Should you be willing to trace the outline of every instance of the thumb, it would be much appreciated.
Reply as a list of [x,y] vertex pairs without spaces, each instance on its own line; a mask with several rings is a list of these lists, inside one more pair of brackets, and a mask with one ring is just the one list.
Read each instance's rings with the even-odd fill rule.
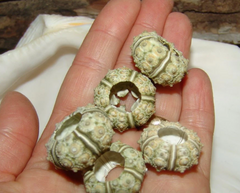
[[30,158],[38,136],[38,120],[36,112],[34,108],[28,99],[21,94],[16,92],[11,92],[6,95],[2,101],[0,108],[0,158],[0,182],[5,182],[14,180],[22,171]]

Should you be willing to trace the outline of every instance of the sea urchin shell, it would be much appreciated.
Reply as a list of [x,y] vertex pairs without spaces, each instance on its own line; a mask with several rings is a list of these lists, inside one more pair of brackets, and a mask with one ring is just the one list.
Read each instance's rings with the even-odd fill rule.
[[164,86],[172,86],[176,83],[181,81],[187,71],[188,60],[183,57],[182,53],[175,48],[173,44],[168,42],[163,38],[154,32],[144,32],[138,36],[134,38],[134,41],[131,47],[133,59],[136,64],[136,66],[140,69],[142,73],[146,75],[154,81],[154,83],[163,85]]
[[90,104],[85,107],[80,107],[74,112],[70,115],[66,117],[62,122],[56,124],[56,128],[53,134],[46,145],[48,153],[48,160],[52,162],[58,168],[69,170],[73,170],[75,173],[79,170],[83,170],[93,165],[96,159],[104,152],[109,149],[114,132],[111,126],[111,123],[106,114],[103,110]]
[[[84,178],[84,182],[87,192],[94,193],[92,192],[105,193],[115,192],[130,193],[134,193],[139,192],[143,178],[147,170],[144,161],[142,157],[142,153],[127,145],[119,141],[112,144],[109,151],[105,153],[100,157],[96,161],[95,165],[92,170],[85,173]],[[118,165],[124,167],[123,171],[118,178],[111,181],[106,181],[106,177],[110,171]]]
[[[94,95],[94,103],[98,106],[104,108],[108,115],[113,125],[113,127],[117,129],[121,132],[133,127],[140,126],[146,123],[155,111],[155,97],[156,89],[149,78],[136,71],[124,67],[109,71],[107,74],[97,87],[96,87]],[[120,99],[117,98],[117,96],[122,97],[126,95],[130,90],[132,94],[137,100],[131,107],[131,112],[127,112],[124,106],[116,107],[119,103]]]
[[195,132],[186,128],[182,126],[177,122],[169,122],[157,117],[151,121],[149,125],[144,131],[141,135],[139,142],[144,158],[145,162],[150,164],[155,167],[157,171],[166,170],[183,172],[193,166],[198,164],[198,160],[201,152],[202,144],[200,143],[200,139]]

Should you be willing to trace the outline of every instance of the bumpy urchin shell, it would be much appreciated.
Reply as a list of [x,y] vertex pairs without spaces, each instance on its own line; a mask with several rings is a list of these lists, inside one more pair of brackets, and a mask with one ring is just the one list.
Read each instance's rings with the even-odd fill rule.
[[154,81],[154,83],[163,85],[164,86],[172,86],[176,83],[180,82],[186,73],[188,65],[188,60],[183,57],[182,53],[175,48],[173,44],[168,42],[160,36],[155,32],[144,32],[138,36],[134,38],[134,41],[131,47],[133,59],[136,64],[136,66],[140,69],[142,73],[146,75]]
[[111,123],[105,112],[101,109],[93,105],[90,104],[85,107],[80,107],[74,112],[70,115],[64,118],[64,120],[56,125],[56,129],[46,145],[48,155],[47,159],[53,163],[57,168],[68,170],[73,170],[75,173],[79,170],[83,170],[93,165],[95,161],[101,154],[109,149],[114,132],[111,126]]
[[[112,144],[109,151],[104,154],[97,160],[95,165],[92,171],[85,172],[84,178],[84,182],[87,192],[92,193],[98,192],[99,193],[108,193],[112,192],[133,193],[139,192],[145,174],[147,170],[144,161],[142,157],[142,153],[133,148],[119,141]],[[119,177],[111,181],[106,181],[106,177],[110,170],[119,165],[124,167],[123,171]]]
[[182,173],[187,169],[191,168],[193,165],[197,165],[201,150],[203,145],[201,144],[200,139],[195,132],[184,127],[177,122],[170,122],[156,117],[150,122],[149,126],[145,129],[141,136],[140,140],[138,142],[142,150],[145,162],[150,164],[155,167],[157,171],[166,170],[174,171],[178,171]]
[[[155,111],[155,97],[156,89],[149,78],[136,71],[124,67],[109,71],[104,78],[96,88],[94,94],[94,103],[98,106],[104,108],[108,115],[113,125],[113,128],[115,128],[122,132],[129,128],[133,128],[145,124],[154,113]],[[120,100],[116,96],[123,97],[129,92],[129,89],[133,96],[138,100],[132,105],[131,112],[127,112],[124,106],[117,107],[116,105],[118,105]]]

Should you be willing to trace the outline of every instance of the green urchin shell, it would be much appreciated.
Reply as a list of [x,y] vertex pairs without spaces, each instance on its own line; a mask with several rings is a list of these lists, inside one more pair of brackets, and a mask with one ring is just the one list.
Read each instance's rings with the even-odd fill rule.
[[[139,192],[145,174],[147,170],[141,152],[119,141],[112,143],[109,151],[103,154],[96,162],[92,170],[87,171],[84,175],[84,184],[86,188],[86,191],[90,193],[94,192],[105,193],[117,192],[130,193],[135,193]],[[106,181],[106,177],[109,172],[117,166],[121,166],[124,168],[122,172],[119,177],[111,181]]]
[[[121,133],[122,132],[128,129],[140,126],[146,123],[155,112],[155,97],[156,89],[149,78],[142,74],[136,71],[124,67],[113,70],[110,70],[107,74],[101,81],[99,85],[95,88],[94,93],[94,101],[95,105],[100,107],[104,109],[111,121],[114,129],[118,129]],[[136,102],[132,105],[130,113],[127,111],[123,105],[117,106],[120,101],[117,97],[120,96],[120,97],[125,96],[129,91],[136,98]]]
[[[183,173],[187,169],[191,168],[193,165],[197,165],[201,150],[203,145],[201,144],[200,139],[195,132],[184,127],[178,122],[170,122],[157,117],[150,122],[148,127],[144,129],[140,139],[138,142],[143,153],[144,158],[145,162],[155,167],[157,171],[166,170],[173,171],[177,171]],[[171,138],[168,137],[171,135]]]
[[165,86],[172,86],[177,83],[181,81],[184,76],[187,72],[188,60],[184,58],[183,54],[175,48],[173,44],[169,42],[160,36],[155,32],[145,32],[134,38],[132,46],[131,45],[132,56],[136,65],[140,70],[144,74],[151,78],[155,84],[159,84]]
[[109,149],[114,132],[112,128],[111,123],[105,112],[100,108],[90,104],[85,107],[80,107],[74,112],[70,115],[64,118],[60,123],[56,124],[56,128],[53,134],[46,145],[48,155],[47,159],[50,161],[58,168],[66,170],[71,170],[75,172],[84,170],[87,168],[92,166],[97,158],[104,152]]

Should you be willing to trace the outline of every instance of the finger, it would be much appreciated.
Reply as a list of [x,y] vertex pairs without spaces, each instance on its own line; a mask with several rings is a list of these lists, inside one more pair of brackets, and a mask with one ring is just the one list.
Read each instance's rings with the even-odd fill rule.
[[[181,13],[176,13],[174,12],[170,14],[169,15],[166,21],[163,32],[163,37],[168,41],[174,43],[175,48],[182,52],[187,59],[190,51],[191,40],[192,36],[192,29],[191,24],[189,20],[185,15]],[[158,86],[158,91],[156,94],[156,115],[157,115],[171,121],[178,121],[179,119],[180,114],[181,110],[181,84],[176,84],[171,88]]]
[[214,123],[214,117],[213,100],[211,84],[209,79],[206,74],[202,71],[198,69],[191,69],[188,74],[183,80],[182,103],[182,112],[180,116],[180,123],[184,126],[197,132],[199,137],[201,138],[201,142],[204,144],[203,151],[200,157],[199,163],[197,167],[194,167],[182,174],[174,172],[162,171],[159,173],[154,169],[150,167],[142,186],[142,192],[146,191],[150,193],[155,193],[161,187],[161,192],[175,192],[181,190],[181,192],[210,192],[209,178],[210,168],[212,140]]
[[202,152],[200,159],[200,165],[199,169],[205,177],[209,179],[210,173],[211,154],[212,148],[212,142],[214,126],[214,112],[213,95],[212,90],[211,83],[206,73],[198,69],[192,69],[184,81],[183,86],[182,101],[183,101],[181,117],[180,118],[180,122],[185,126],[196,131],[200,138],[204,146]]
[[[163,33],[169,41],[174,42],[175,46],[180,49],[184,53],[188,53],[190,48],[191,40],[191,25],[188,18],[185,15],[177,13],[171,13],[165,18],[159,17],[161,10],[161,1],[145,1],[145,4],[143,4],[140,13],[140,19],[141,13],[146,14],[149,20],[155,18],[154,22],[158,23],[157,19],[160,20],[159,24],[153,24],[151,30],[157,30]],[[178,121],[180,116],[181,108],[181,88],[180,83],[171,87],[167,87],[157,86],[156,101],[156,115],[162,117],[171,121]],[[116,134],[113,138],[113,141],[121,140],[123,142],[137,149],[139,146],[137,142],[139,139],[142,131],[136,131],[136,129],[132,129],[120,135]],[[143,15],[143,23],[149,23],[150,27],[152,20],[149,21],[145,19]],[[168,14],[171,9],[171,4],[168,4],[169,11],[164,14]],[[138,17],[136,23],[141,22]],[[121,66],[122,64],[120,61],[118,66]],[[142,30],[144,25],[140,25]],[[175,26],[173,31],[171,26]],[[180,45],[187,45],[184,47]],[[164,3],[170,3],[167,1]],[[179,38],[175,38],[176,35]],[[132,44],[132,38],[130,41]],[[142,13],[142,8],[144,11]],[[164,25],[164,28],[161,26]],[[146,6],[146,8],[143,7]],[[139,28],[139,26],[136,27]],[[130,52],[130,50],[127,51]]]
[[139,13],[138,17],[124,45],[120,54],[116,65],[115,68],[120,68],[118,67],[126,66],[133,69],[134,68],[134,64],[132,62],[131,52],[130,47],[133,42],[133,38],[138,35],[144,31],[155,31],[159,34],[161,35],[163,33],[163,29],[168,15],[171,11],[173,6],[173,1],[169,0],[143,0],[142,3],[141,9]]
[[38,119],[34,108],[31,104],[28,99],[19,93],[15,92],[6,95],[1,104],[0,109],[0,147],[1,145],[0,152],[1,157],[0,162],[0,182],[12,181],[24,168],[30,157],[33,149],[37,140],[38,134]]
[[[65,79],[61,89],[51,118],[38,144],[34,153],[34,157],[33,162],[37,162],[39,159],[46,160],[46,150],[44,145],[52,134],[56,123],[61,121],[66,116],[75,110],[78,106],[83,106],[93,101],[94,89],[99,83],[102,78],[106,75],[107,71],[113,67],[123,44],[134,22],[140,8],[140,1],[136,0],[128,1],[130,0],[111,0],[104,8],[95,21],[84,41]],[[36,154],[36,160],[34,159]]]
[[63,85],[55,107],[56,111],[66,109],[72,111],[76,106],[85,105],[88,103],[93,101],[93,90],[99,83],[101,79],[105,76],[109,69],[112,69],[119,54],[121,48],[134,22],[140,7],[140,2],[137,0],[130,1],[124,0],[113,0],[106,5],[95,21],[91,29],[81,47],[65,80]]
[[[190,48],[191,43],[192,31],[191,24],[188,18],[184,15],[180,13],[168,13],[171,11],[172,7],[171,1],[161,1],[145,0],[142,5],[141,10],[129,38],[127,40],[125,46],[128,45],[127,48],[124,47],[119,59],[116,67],[125,66],[132,66],[132,59],[127,59],[130,54],[130,45],[133,41],[133,37],[131,37],[135,32],[135,30],[140,33],[146,29],[150,31],[156,31],[160,34],[163,34],[168,41],[174,43],[176,48],[183,52],[184,55],[188,55]],[[157,86],[156,99],[156,115],[164,118],[171,121],[178,121],[180,116],[181,108],[181,88],[180,84],[177,84],[172,87],[167,87]],[[116,134],[112,140],[121,140],[130,145],[137,147],[137,142],[140,133],[132,131],[125,133],[120,136]],[[153,27],[146,28],[146,23]]]
[[122,0],[114,0],[109,2],[97,18],[81,47],[75,59],[75,60],[66,77],[63,84],[55,106],[54,113],[59,114],[65,114],[66,115],[76,109],[76,107],[85,105],[93,101],[94,89],[99,83],[100,81],[113,66],[120,51],[120,49],[125,40],[138,12],[138,8],[141,4],[136,0],[132,1]]
[[[132,29],[123,47],[116,64],[115,68],[119,68],[123,66],[125,66],[129,68],[134,68],[133,60],[132,59],[130,47],[133,42],[133,38],[138,35],[144,31],[155,31],[159,34],[162,34],[165,23],[169,13],[171,12],[173,4],[173,1],[167,0],[143,0],[142,2],[141,9]],[[137,142],[140,137],[141,131],[136,131],[136,129],[131,129],[126,132],[122,133],[119,135],[118,133],[113,136],[113,141],[117,141],[119,140],[135,148],[139,148],[139,146]],[[125,101],[126,104],[131,103],[130,101]]]

